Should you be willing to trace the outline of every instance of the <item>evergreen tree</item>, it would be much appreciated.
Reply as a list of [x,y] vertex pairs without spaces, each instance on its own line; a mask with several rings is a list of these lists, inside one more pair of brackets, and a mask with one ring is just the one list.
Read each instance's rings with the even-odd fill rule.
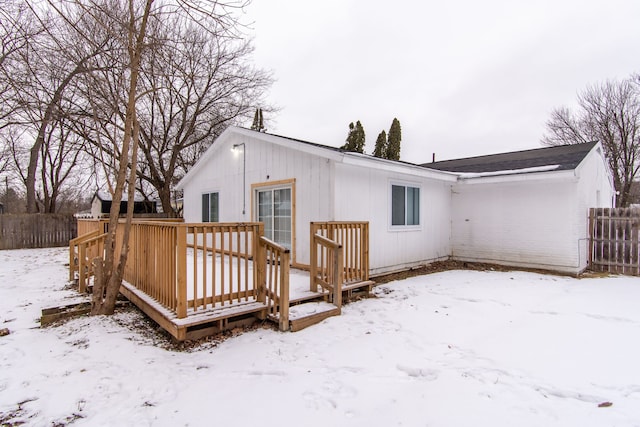
[[349,125],[349,132],[345,144],[340,148],[347,151],[362,153],[364,152],[365,138],[365,133],[362,125],[360,121],[357,121],[355,125],[352,121]]
[[352,122],[348,125],[349,129],[348,135],[346,139],[346,143],[342,146],[339,148],[343,150],[349,151],[353,144],[355,129],[354,123]]
[[255,130],[261,132],[267,131],[264,128],[262,109],[261,108],[257,108],[255,112],[253,122],[251,128],[253,130]]
[[383,129],[380,134],[378,136],[375,145],[373,156],[381,158],[384,158],[387,151],[387,138],[386,133]]
[[394,118],[391,127],[389,131],[388,142],[385,155],[384,157],[391,160],[399,160],[400,158],[401,131],[400,123],[397,118]]

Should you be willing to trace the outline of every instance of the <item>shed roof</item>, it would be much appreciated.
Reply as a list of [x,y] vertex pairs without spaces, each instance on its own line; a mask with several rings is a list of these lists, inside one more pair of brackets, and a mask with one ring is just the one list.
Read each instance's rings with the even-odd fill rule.
[[[97,198],[102,201],[112,201],[113,199],[112,195],[108,191],[102,190],[97,190],[94,194],[94,198]],[[134,202],[144,202],[146,201],[140,194],[135,194],[134,198]],[[128,201],[128,194],[125,190],[122,195],[122,202]]]
[[579,144],[558,146],[481,156],[458,159],[422,164],[423,167],[444,171],[462,173],[482,173],[504,171],[529,170],[533,171],[537,168],[548,166],[555,166],[553,170],[574,170],[594,147],[598,142],[590,142]]

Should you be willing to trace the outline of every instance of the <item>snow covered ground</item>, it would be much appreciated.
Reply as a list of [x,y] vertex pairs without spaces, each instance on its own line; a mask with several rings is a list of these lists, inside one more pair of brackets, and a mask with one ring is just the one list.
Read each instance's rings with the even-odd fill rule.
[[12,334],[0,338],[0,424],[21,422],[33,426],[70,425],[237,426],[251,425],[272,426],[640,426],[640,279],[628,277],[577,279],[521,272],[449,271],[381,285],[375,289],[377,297],[345,305],[342,315],[296,333],[281,333],[266,328],[248,332],[215,345],[207,342],[186,352],[163,349],[157,334],[142,333],[137,325],[147,324],[135,310],[124,310],[111,317],[81,317],[55,327],[39,329],[40,309],[78,299],[73,290],[67,290],[66,248],[56,249],[0,251],[0,328],[9,328]]

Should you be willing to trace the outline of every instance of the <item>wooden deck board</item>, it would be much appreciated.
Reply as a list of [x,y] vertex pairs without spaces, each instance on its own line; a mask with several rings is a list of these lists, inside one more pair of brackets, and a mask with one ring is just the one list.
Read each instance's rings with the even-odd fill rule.
[[120,291],[124,296],[163,328],[178,340],[184,340],[187,336],[187,329],[193,327],[217,322],[260,312],[266,310],[266,304],[254,301],[248,301],[231,305],[204,310],[196,312],[189,311],[186,318],[178,319],[176,314],[162,305],[146,294],[127,282],[123,282]]

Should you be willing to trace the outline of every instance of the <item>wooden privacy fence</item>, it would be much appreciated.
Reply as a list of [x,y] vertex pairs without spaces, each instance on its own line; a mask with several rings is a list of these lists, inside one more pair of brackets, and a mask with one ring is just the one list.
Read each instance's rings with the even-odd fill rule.
[[[369,280],[369,222],[312,222],[310,226],[310,241],[313,242],[315,235],[319,235],[328,239],[338,244],[342,247],[343,257],[343,283],[347,284],[361,282]],[[311,244],[311,259],[319,255],[313,253],[316,245]]]
[[590,269],[597,271],[606,271],[616,273],[632,275],[640,275],[640,208],[592,208],[589,212],[589,230],[590,240],[589,253]]
[[0,217],[0,249],[42,248],[67,246],[70,240],[76,237],[77,233],[76,222],[76,218],[71,215],[47,214],[2,214]]

